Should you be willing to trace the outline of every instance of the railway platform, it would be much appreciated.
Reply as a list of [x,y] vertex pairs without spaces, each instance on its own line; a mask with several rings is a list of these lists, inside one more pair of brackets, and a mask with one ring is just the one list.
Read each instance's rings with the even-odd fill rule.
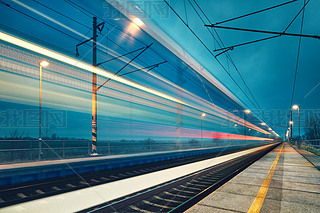
[[[160,212],[173,210],[177,207],[186,202],[192,197],[197,196],[199,192],[216,185],[220,183],[220,179],[232,175],[235,170],[242,170],[248,163],[250,164],[273,149],[278,144],[266,144],[268,145],[259,146],[228,153],[218,153],[217,157],[210,153],[207,157],[188,162],[183,158],[180,163],[176,160],[167,161],[167,164],[159,164],[143,165],[138,167],[126,168],[122,170],[113,170],[109,173],[105,172],[93,174],[89,174],[80,178],[64,178],[49,182],[39,183],[12,188],[5,188],[0,192],[3,202],[1,212],[76,212]],[[204,178],[208,181],[203,182]]]
[[39,181],[51,178],[56,178],[76,174],[81,174],[100,171],[102,170],[119,168],[129,166],[139,165],[147,163],[157,162],[167,160],[173,160],[188,157],[212,153],[219,153],[223,151],[241,149],[248,147],[261,144],[249,144],[248,146],[239,145],[232,145],[227,147],[221,146],[222,147],[199,148],[183,150],[162,151],[130,154],[125,154],[111,155],[69,159],[51,160],[5,164],[0,164],[0,186],[6,185],[10,185],[33,181]]
[[299,212],[320,212],[320,172],[315,165],[319,165],[319,158],[314,157],[312,161],[306,159],[287,143],[283,143],[229,181],[187,211],[188,213],[207,212]]
[[53,160],[37,161],[21,163],[4,164],[0,165],[0,185],[6,185],[17,184],[30,181],[37,181],[46,179],[66,176],[71,175],[76,173],[79,174],[98,171],[106,169],[110,169],[147,163],[168,160],[213,152],[215,149],[195,149],[193,150],[167,151],[168,152],[152,152],[132,154],[124,154],[104,156],[98,156],[81,158],[67,159]]

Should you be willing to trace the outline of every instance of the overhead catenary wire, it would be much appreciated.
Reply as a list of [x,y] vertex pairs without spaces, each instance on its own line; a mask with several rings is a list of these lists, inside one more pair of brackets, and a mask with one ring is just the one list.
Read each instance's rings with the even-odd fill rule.
[[88,26],[70,17],[66,15],[65,15],[62,13],[50,7],[49,7],[46,5],[36,0],[31,0],[42,6],[57,13],[66,18],[73,21],[74,22],[84,27],[89,28]]
[[[28,17],[33,19],[47,26],[53,28],[51,29],[57,30],[57,31],[62,33],[78,41],[80,41],[80,39],[74,38],[76,37],[70,35],[70,34],[64,32],[54,27],[53,27],[46,23],[42,21],[40,21],[40,20],[33,17],[23,12],[18,10],[15,8],[14,8],[16,11],[22,13],[24,15],[28,16]],[[4,5],[8,6],[5,4],[4,4]],[[2,1],[1,3],[3,3]],[[189,77],[188,79],[190,79]]]
[[[73,21],[90,30],[85,34],[88,34],[92,28],[91,26],[91,28],[84,24],[64,14],[44,4],[37,1],[38,0],[32,0],[46,8],[55,12],[60,15]],[[77,4],[73,3],[70,1],[66,1],[66,2],[78,11],[85,15],[91,19],[93,18],[87,14],[88,13],[81,11],[78,7],[77,9]],[[114,44],[126,51],[125,49],[124,49],[114,41],[111,39],[107,38],[107,40],[111,41]],[[114,28],[116,28],[116,25],[110,25]],[[83,36],[83,38],[87,36]],[[108,30],[110,29],[108,28],[107,28]],[[103,33],[102,35],[104,36]],[[119,28],[118,29],[119,31]]]
[[88,33],[92,30],[92,26],[87,32],[81,39],[79,43],[81,43],[83,39],[87,37]]
[[[85,35],[80,40],[73,37],[69,34],[66,33],[62,31],[57,29],[58,28],[53,28],[55,29],[64,34],[75,39],[81,43],[81,42],[92,29],[92,26],[91,28],[72,18],[50,7],[39,2],[35,0],[33,0],[37,3],[57,13],[62,16],[71,20],[79,24],[80,24],[88,29],[89,29]],[[81,8],[81,7],[74,3],[73,5],[71,1],[65,1],[68,3],[70,2],[70,5],[77,9],[78,11],[82,12],[81,10],[76,7],[77,6]],[[128,51],[122,47],[111,39],[107,38],[107,40],[109,40],[120,48],[124,50],[124,51]],[[37,21],[38,21],[45,25],[50,27],[51,26],[47,24],[46,23],[41,21],[37,19]],[[27,16],[31,18],[33,18],[33,17],[27,14],[20,11],[22,13]],[[86,14],[91,20],[91,17],[85,13],[83,14]],[[117,26],[113,25],[111,25],[115,28]],[[106,35],[101,34],[104,36]],[[51,27],[52,28],[54,27]]]
[[296,15],[285,29],[283,32],[285,33],[292,24],[296,19],[303,10],[304,12],[304,9],[310,1],[310,0],[307,1],[306,3],[304,0],[304,5],[303,6]]
[[[248,99],[253,105],[256,109],[257,107],[255,105],[250,99],[244,92],[240,86],[235,81],[231,75],[225,68],[221,63],[222,62],[218,61],[224,69],[233,80],[235,83],[239,88],[245,95]],[[77,5],[78,8],[80,8],[85,11],[91,14],[91,15],[95,15],[93,13],[82,7],[78,5],[70,0],[64,0],[71,3],[74,5]],[[105,21],[103,18],[97,16],[100,20]],[[141,42],[138,38],[137,41],[140,41]],[[106,22],[109,24],[111,23]],[[142,43],[144,43],[143,41]]]
[[[17,12],[21,13],[21,14],[26,16],[40,23],[57,31],[77,41],[80,43],[82,39],[79,39],[61,30],[46,23],[28,14],[23,12],[20,10],[15,8],[1,0],[0,3],[1,4],[2,4]],[[88,33],[90,31],[89,29]]]
[[[254,105],[256,108],[259,108],[261,114],[266,120],[265,115],[256,99],[255,98],[251,91],[246,83],[237,67],[229,54],[230,53],[226,53],[227,58],[228,58],[238,73],[242,81],[248,90],[250,94],[254,100],[258,107],[257,107]],[[211,23],[210,19],[208,17],[197,2],[195,1],[197,0],[193,0],[199,9],[208,21]],[[189,0],[190,4],[196,12],[199,17],[203,23],[205,23],[204,21],[199,14],[190,1],[191,0]],[[224,44],[223,44],[222,40],[216,31],[215,31],[221,43],[221,46],[218,42],[217,42],[220,47],[223,46],[225,48]],[[215,36],[211,34],[213,33],[209,33],[213,36],[213,37]],[[214,56],[217,57],[218,55]],[[212,31],[208,31],[210,32]]]
[[165,0],[163,0],[174,13],[183,23],[190,31],[207,50],[216,60],[223,69],[229,76],[232,80],[237,86],[241,91],[247,98],[253,106],[257,108],[255,105],[248,96],[243,90],[240,86],[231,75],[228,71],[223,65],[215,56],[213,53],[208,47],[199,37],[187,24],[176,11],[174,8],[172,8],[170,4]]
[[302,37],[313,38],[320,39],[320,36],[316,35],[309,35],[293,33],[280,32],[272,31],[263,30],[251,29],[244,28],[230,27],[224,26],[206,25],[204,26],[210,27],[226,29],[241,31],[243,31],[259,33],[273,34],[280,35],[286,35],[291,36]]
[[69,0],[64,0],[64,1],[73,7],[77,10],[85,15],[91,19],[91,18],[95,15],[91,16],[79,9],[79,5],[78,5],[75,3]]
[[[255,40],[248,42],[246,42],[239,44],[226,47],[217,49],[215,48],[214,52],[215,51],[228,50],[232,50],[236,47],[242,46],[254,43],[271,39],[279,37],[282,35],[287,35],[286,32],[295,20],[299,15],[304,8],[310,1],[311,0],[308,0],[300,10],[291,21],[287,26],[282,32],[275,32],[277,33],[272,32],[273,34],[277,34],[276,36],[272,36],[261,39]],[[215,25],[214,26],[211,22],[210,25],[204,25],[210,27],[212,28],[210,29],[214,29]],[[238,28],[238,30],[242,30],[246,31],[246,29],[242,29]],[[308,36],[311,37],[319,38],[320,37],[314,36]],[[221,28],[226,28],[228,29],[230,27],[220,27]],[[300,36],[302,35],[297,34],[293,36]],[[228,51],[223,51],[223,54],[224,53]],[[217,54],[219,55],[222,54],[222,53]],[[267,33],[271,33],[269,32],[264,32]],[[216,28],[220,28],[218,27],[216,27]],[[230,29],[232,29],[231,27]],[[258,32],[257,30],[256,32]]]
[[[85,8],[84,8],[70,0],[64,0],[67,2],[71,3],[71,6],[72,4],[74,8],[75,6],[77,10],[81,9],[84,14],[84,11],[94,16],[96,14],[94,14]],[[114,27],[123,33],[129,36],[135,40],[145,45],[146,45],[146,43],[137,38],[133,37],[129,34],[116,26]],[[182,73],[187,79],[191,81],[195,84],[199,86],[199,84],[195,82],[191,79],[183,72]],[[164,60],[165,60],[159,53],[151,48],[150,49],[150,50],[160,57]],[[96,17],[103,21],[104,21],[112,26],[114,26],[113,25],[105,20],[105,19],[98,16]],[[137,60],[140,61],[145,64],[147,64],[139,59]],[[87,14],[87,16],[91,18],[92,17]],[[169,63],[167,63],[171,65],[171,67],[175,67]],[[169,66],[165,64],[164,66]],[[172,69],[175,71],[176,71],[176,69]],[[161,75],[164,77],[166,76]]]
[[221,24],[224,23],[235,20],[249,16],[263,12],[273,9],[289,4],[295,2],[299,0],[293,0],[277,5],[273,6],[260,10],[253,12],[243,15],[229,19],[215,23],[215,25]]
[[[216,38],[215,40],[217,41],[217,43],[220,47],[224,47],[224,44],[221,38],[216,30],[216,29],[213,28],[213,30],[217,36],[218,40],[218,42]],[[212,24],[210,20],[199,4],[198,4],[196,0],[193,0],[194,2],[197,6],[203,15],[204,15],[208,22]],[[236,68],[236,66],[234,62],[233,61],[233,60],[228,52],[226,52],[226,56],[235,68]]]
[[[64,1],[68,2],[78,9],[84,10],[81,12],[85,11],[90,14],[94,16],[94,14],[88,10],[84,8],[70,0],[66,0]],[[251,98],[248,98],[248,96],[244,93],[247,97],[252,104],[257,108],[254,103],[249,99]],[[97,17],[103,21],[106,21],[103,18],[99,17]],[[142,42],[138,39],[134,38],[138,41],[144,44],[144,42]],[[241,87],[238,84],[238,87],[241,88],[239,89],[243,91]],[[232,79],[232,76],[230,74],[229,72],[229,74]],[[121,31],[121,29],[117,28],[117,29]],[[86,16],[90,17],[89,15]],[[111,23],[106,22],[109,24]],[[189,80],[191,79],[189,78],[188,78]],[[220,64],[220,61],[219,62]]]
[[48,27],[49,27],[65,35],[78,41],[79,41],[81,40],[65,32],[62,32],[64,31],[57,29],[59,28],[53,27],[53,26],[46,23],[32,16],[25,13],[20,10],[15,8],[1,0],[0,3],[1,4],[2,4],[17,12],[26,16],[30,18],[47,26]]
[[[292,93],[290,108],[291,110],[291,106],[293,105],[294,96],[295,92],[296,81],[298,70],[300,54],[301,47],[301,43],[302,37],[300,37],[299,40],[297,54],[296,64],[294,78]],[[302,34],[304,21],[305,7],[303,7],[302,17],[300,30],[300,34]],[[304,5],[306,5],[305,0],[304,1]]]
[[[308,2],[304,1],[303,7],[300,10],[295,16],[284,30],[283,32],[279,33],[279,35],[268,37],[263,39],[255,40],[257,41],[248,42],[241,44],[218,49],[220,50],[224,50],[226,49],[228,50],[238,46],[240,46],[252,43],[257,42],[274,38],[281,36],[281,34],[285,34],[286,32],[292,24],[302,11],[304,12],[304,9],[306,6],[310,1],[310,0],[306,1]],[[291,106],[293,101],[294,92],[296,77],[296,73],[295,73],[293,90],[292,97]],[[299,42],[299,47],[300,49],[302,31],[301,29],[300,34],[301,35],[296,35],[300,37]],[[307,36],[303,35],[303,36],[308,37],[319,38],[319,36]],[[298,57],[297,59],[296,72],[298,68]],[[286,4],[294,2],[295,1],[289,1],[291,2],[287,2]],[[248,15],[244,15],[244,16],[237,17],[240,18],[247,16]],[[229,21],[237,19],[237,18],[227,20]],[[222,21],[224,22],[220,22],[217,24],[226,22],[227,21]],[[255,14],[257,13],[251,13],[249,15]],[[301,50],[298,50],[298,56],[300,51]],[[211,25],[213,24],[211,23],[210,23]],[[209,19],[208,21],[210,22]]]
[[[233,48],[245,45],[254,43],[267,40],[279,37],[282,35],[280,34],[281,35],[272,36],[261,39],[256,40],[235,45],[231,46],[218,49],[213,50],[215,51],[219,51],[227,49],[233,49]],[[304,9],[310,1],[311,0],[307,0],[309,1],[305,2],[303,6],[291,21],[287,26],[282,33],[286,33],[286,32],[296,19],[299,15]]]
[[[222,51],[222,50],[226,51],[234,49],[236,47],[238,47],[250,44],[256,43],[262,41],[268,40],[282,36],[280,35],[275,35],[277,36],[273,36],[264,38],[251,41],[242,43],[240,44],[230,46],[218,49],[213,50],[216,51]],[[218,54],[222,54],[225,52],[222,52]]]
[[[70,37],[74,39],[79,42],[81,42],[81,40],[74,37],[69,34],[62,31],[56,28],[52,27],[48,24],[33,17],[27,14],[22,12],[23,16],[24,15],[35,20],[36,21],[40,22],[40,23],[52,28],[53,29]],[[75,19],[71,18],[68,16],[51,8],[52,7],[47,6],[47,9],[49,9],[73,21],[77,21]],[[192,79],[187,76],[183,71],[182,74],[186,79],[187,79],[194,84],[198,86],[200,86],[199,84]],[[112,40],[108,39],[109,40],[121,49],[127,52],[129,51],[127,50]],[[165,76],[161,74],[163,73],[159,72],[153,68],[153,70],[163,77],[166,78],[168,78]],[[150,48],[150,49],[164,60],[164,58],[154,50]],[[8,4],[7,4],[1,0],[0,3],[1,3],[7,6],[11,6]],[[136,59],[139,61],[143,63],[144,64],[146,64],[143,60],[139,59]],[[91,28],[85,25],[84,26],[88,29],[89,29],[88,33],[92,28]],[[104,68],[106,67],[103,67],[106,71],[110,71]],[[17,12],[21,12],[21,11],[16,10]],[[91,17],[90,16],[86,16],[89,17],[91,20]],[[101,52],[101,50],[99,49],[97,50]],[[133,37],[131,37],[134,39],[137,39]],[[80,10],[76,8],[78,11]],[[116,27],[113,27],[113,28],[114,29]],[[120,30],[122,29],[117,28]],[[143,43],[144,45],[144,42],[140,42]],[[112,31],[111,29],[110,33]],[[150,55],[147,53],[146,53],[146,54]],[[102,35],[104,36],[103,33]],[[169,65],[164,65],[167,66]],[[171,66],[173,67],[172,64]],[[113,26],[115,25],[111,25]],[[88,43],[87,45],[89,45]],[[134,46],[136,46],[135,44]]]
[[[36,18],[21,11],[15,8],[1,0],[0,1],[0,3],[6,6],[7,6],[17,12],[21,13],[21,14],[26,16],[40,23],[57,31],[79,42],[81,42],[81,40],[63,31],[48,24]],[[184,74],[186,73],[182,73],[188,80],[198,86],[200,85],[194,81],[186,75]],[[116,45],[120,48],[127,52],[129,52],[128,51],[119,45]],[[161,72],[158,72],[158,73],[165,78],[167,77],[163,75],[161,73]],[[143,60],[137,59],[140,61],[145,64],[146,64]],[[164,58],[162,56],[158,54],[162,59]],[[110,71],[108,70],[103,67],[106,71]],[[116,44],[115,42],[109,39],[111,41]],[[71,18],[70,18],[70,20],[75,20]],[[90,29],[92,28],[88,27],[86,28]],[[99,51],[101,52],[102,51],[98,49],[98,51]],[[153,70],[156,72],[157,72],[157,70]],[[156,53],[154,50],[152,51]],[[88,43],[87,45],[89,45]],[[90,18],[91,20],[91,17]]]
[[[87,15],[90,19],[94,16],[103,21],[107,24],[108,24],[125,34],[131,38],[135,39],[136,40],[145,45],[147,45],[147,44],[139,39],[135,38],[130,34],[129,33],[124,31],[117,26],[112,24],[103,18],[102,18],[99,16],[98,16],[85,8],[74,2],[70,0],[65,0],[67,3],[74,7],[81,12]],[[90,15],[87,14],[89,13]]]

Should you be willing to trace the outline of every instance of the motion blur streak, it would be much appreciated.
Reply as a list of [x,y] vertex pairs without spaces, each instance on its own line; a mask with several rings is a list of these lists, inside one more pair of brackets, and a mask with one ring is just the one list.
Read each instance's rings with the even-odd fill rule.
[[[139,133],[144,134],[151,134],[154,136],[158,136],[159,134],[164,135],[167,137],[171,137],[192,138],[197,138],[201,135],[201,131],[197,129],[193,129],[183,128],[182,129],[179,133],[170,131],[169,127],[162,127],[162,128],[158,126],[158,130],[138,130]],[[202,136],[203,138],[212,139],[233,140],[238,140],[259,141],[272,141],[275,139],[269,138],[258,137],[252,136],[248,136],[235,134],[227,133],[212,131],[203,131]],[[170,127],[173,128],[175,127]]]
[[[174,84],[171,82],[156,75],[157,74],[149,73],[152,75],[181,91],[188,97],[188,99],[192,100],[199,105],[198,108],[201,111],[210,112],[212,115],[217,116],[230,121],[249,128],[255,129],[255,130],[265,134],[272,134],[264,130],[237,116],[231,113],[212,103],[200,97],[195,95],[179,86]],[[211,111],[213,110],[217,111],[215,112]],[[201,108],[199,107],[202,106]]]
[[[94,72],[106,78],[111,78],[125,85],[121,85],[117,83],[111,82],[108,87],[101,90],[101,94],[123,100],[128,100],[133,95],[137,97],[131,102],[163,110],[169,112],[175,113],[176,107],[172,101],[186,106],[184,110],[184,115],[197,119],[199,118],[199,112],[205,112],[209,115],[206,119],[210,122],[217,123],[222,122],[221,118],[255,130],[265,134],[270,134],[270,133],[221,108],[214,104],[200,97],[195,95],[184,89],[164,79],[157,78],[169,84],[165,86],[168,91],[173,91],[172,87],[177,88],[185,93],[185,98],[189,100],[189,103],[184,102],[173,97],[130,81],[122,78],[113,76],[114,75],[72,58],[48,49],[2,32],[0,32],[0,38],[3,40],[26,49],[42,54],[60,61],[72,66],[82,69],[86,71]],[[52,65],[43,76],[48,76],[48,80],[64,85],[85,91],[90,92],[91,83],[85,74],[77,75],[67,67],[63,68],[57,69],[58,63],[52,61]],[[15,66],[22,66],[25,68],[16,70],[25,70],[27,65],[23,63],[14,62],[6,63],[7,59],[3,58],[2,62],[5,64],[15,64]],[[28,75],[34,78],[37,78],[37,72],[34,71],[34,65],[29,66]],[[154,97],[153,95],[164,98],[165,100]],[[63,77],[58,76],[56,72],[64,75]],[[62,72],[65,68],[69,72]],[[69,86],[68,82],[73,82]],[[103,82],[105,80],[101,79],[99,80]],[[142,90],[143,92],[136,90],[137,89]],[[51,71],[51,75],[47,73]],[[136,88],[133,91],[132,87]]]
[[44,55],[51,58],[55,59],[68,64],[97,74],[111,79],[122,83],[139,89],[150,93],[158,96],[172,101],[178,103],[188,106],[190,106],[189,105],[175,98],[159,92],[148,88],[125,79],[113,75],[113,74],[94,67],[90,65],[74,59],[70,57],[68,57],[56,52],[43,47],[39,46],[18,38],[12,36],[2,32],[0,32],[0,38],[3,40],[16,45],[27,49]]
[[[218,116],[236,123],[256,130],[262,133],[266,134],[270,134],[270,133],[242,119],[237,117],[230,113],[229,113],[213,104],[208,102],[210,104],[216,109],[218,113],[214,113],[215,116]],[[14,0],[16,3],[49,20],[73,32],[74,33],[83,37],[84,35],[63,24],[36,10],[24,4],[17,0]],[[139,26],[143,25],[143,23],[140,19],[136,18],[131,18],[132,22],[127,26],[126,32],[130,33],[132,35],[136,34],[139,30]],[[136,64],[137,63],[132,63],[133,66],[137,68],[141,68],[142,67]],[[122,58],[121,59],[128,63],[128,59]],[[208,111],[208,109],[198,109],[201,111]],[[175,98],[175,102],[176,102],[183,104],[176,99]],[[173,97],[169,97],[171,98],[167,98],[167,99],[172,100]],[[222,117],[220,114],[222,114],[227,115]],[[231,119],[225,116],[228,116],[232,118],[233,119]],[[110,55],[110,49],[107,48],[109,52]],[[104,46],[98,43],[98,45],[103,46],[104,48]],[[200,101],[205,101],[205,100],[201,98],[202,100]],[[88,39],[90,38],[86,37],[84,38]],[[170,85],[173,86],[172,82]],[[201,97],[197,97],[198,99]],[[165,82],[169,83],[168,81]],[[159,76],[158,79],[160,79]],[[178,88],[181,89],[183,88]],[[183,91],[186,92],[188,91]]]
[[[82,37],[85,36],[80,33],[65,25],[53,19],[46,15],[45,15],[42,13],[32,8],[21,2],[17,0],[11,0],[14,2],[20,5],[21,6],[25,7],[25,8],[30,10],[35,13],[53,22],[63,27],[80,36]],[[84,38],[88,39],[90,38],[86,37]]]

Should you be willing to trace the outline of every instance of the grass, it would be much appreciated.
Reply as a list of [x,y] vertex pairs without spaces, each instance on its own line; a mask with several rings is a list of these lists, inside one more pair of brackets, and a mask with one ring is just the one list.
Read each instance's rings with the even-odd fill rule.
[[314,154],[318,156],[320,156],[320,152],[311,148],[303,146],[301,148]]

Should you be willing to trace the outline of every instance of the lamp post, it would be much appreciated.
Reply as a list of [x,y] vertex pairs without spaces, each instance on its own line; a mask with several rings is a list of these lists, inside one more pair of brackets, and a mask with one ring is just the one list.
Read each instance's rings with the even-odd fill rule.
[[[292,116],[290,122],[289,120],[290,130],[290,136],[291,134],[290,139],[290,143],[293,144],[293,125]],[[292,115],[292,110],[291,113]]]
[[[247,114],[250,114],[252,112],[248,109],[244,110],[245,115],[244,113],[245,118],[244,119],[244,123],[247,119]],[[245,132],[245,144],[246,142],[247,130],[244,124]]]
[[39,148],[38,159],[41,160],[42,148],[41,130],[41,91],[42,75],[42,67],[45,67],[49,65],[49,64],[46,60],[42,60],[39,64],[40,71],[39,74],[39,139],[38,143],[39,142],[38,146]]
[[285,137],[285,141],[289,140],[288,139],[289,133],[289,128],[286,132]]
[[298,145],[299,150],[301,148],[300,133],[300,106],[298,105],[293,105],[292,108],[294,110],[298,110],[298,126],[299,132]]
[[206,115],[206,113],[202,113],[201,116],[201,147],[203,147],[202,133],[202,121],[203,119]]

